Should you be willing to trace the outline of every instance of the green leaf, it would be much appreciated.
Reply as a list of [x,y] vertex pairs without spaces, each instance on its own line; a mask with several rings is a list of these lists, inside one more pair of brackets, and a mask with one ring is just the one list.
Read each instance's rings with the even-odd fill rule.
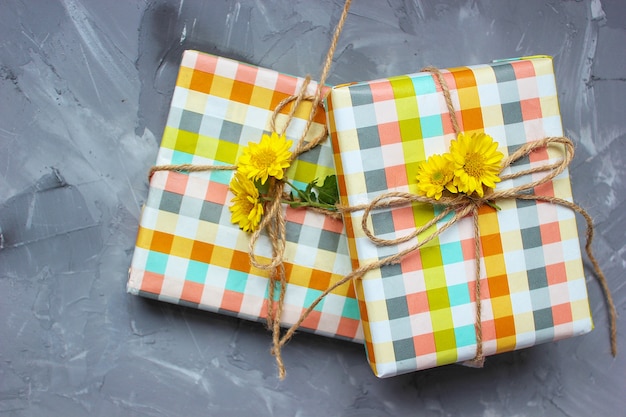
[[337,182],[336,175],[331,175],[324,178],[323,185],[319,186],[316,180],[315,188],[318,193],[318,201],[325,204],[334,205],[338,203],[339,199],[339,195]]
[[265,195],[269,192],[269,188],[270,184],[269,181],[266,181],[265,184],[261,184],[261,181],[259,180],[255,180],[257,181],[254,181],[255,186],[259,192],[260,195]]

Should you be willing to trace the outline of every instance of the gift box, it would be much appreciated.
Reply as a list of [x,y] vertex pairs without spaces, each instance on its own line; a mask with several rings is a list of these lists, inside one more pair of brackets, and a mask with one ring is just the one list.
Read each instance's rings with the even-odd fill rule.
[[[263,320],[268,312],[268,271],[252,267],[249,258],[249,235],[231,222],[230,204],[233,197],[229,187],[234,170],[212,170],[201,172],[180,172],[163,170],[154,172],[149,183],[149,194],[142,212],[127,288],[130,293],[252,320]],[[185,51],[182,60],[156,164],[234,165],[247,142],[258,142],[269,130],[273,111],[281,101],[299,92],[305,79],[195,51]],[[329,286],[352,269],[342,222],[309,210],[284,207],[286,219],[286,243],[284,262],[287,280],[281,324],[287,326],[296,322],[303,310]],[[362,331],[353,286],[346,284],[336,289],[319,304],[301,327],[314,333],[362,342]],[[293,162],[286,175],[298,186],[335,173],[331,142],[327,140]],[[303,101],[298,107],[284,134],[296,143],[302,133],[311,108],[311,102]],[[272,255],[272,246],[267,236],[262,235],[255,248],[257,259],[268,261]],[[325,113],[319,110],[307,135],[314,137],[325,132]],[[277,125],[284,126],[290,109],[288,105],[281,109],[275,120]],[[312,81],[305,92],[311,96],[316,92],[317,85]]]
[[[495,201],[500,210],[485,206],[479,209],[482,350],[486,356],[589,332],[592,326],[574,213],[570,209],[546,202],[515,199]],[[418,250],[408,254],[399,262],[369,271],[355,282],[370,364],[377,376],[384,377],[473,359],[477,353],[475,285],[475,241],[473,217],[464,217]],[[416,174],[419,165],[431,155],[445,153],[456,136],[440,81],[430,71],[415,74],[333,87],[327,101],[330,132],[334,149],[342,205],[361,206],[390,191],[418,193]],[[563,134],[551,57],[534,57],[496,62],[492,64],[441,70],[462,132],[469,135],[482,132],[492,136],[505,157],[527,142]],[[416,204],[374,210],[366,221],[370,229],[379,238],[395,239],[409,234],[441,212],[440,206]],[[378,246],[369,239],[361,226],[364,210],[345,214],[344,219],[354,269],[375,262],[414,245],[416,240],[390,246]],[[546,146],[514,164],[503,173],[515,172],[559,160],[562,149]],[[569,177],[566,170],[551,181],[535,188],[536,194],[572,199]],[[522,177],[497,183],[496,190],[511,188],[530,179]],[[441,227],[445,219],[430,229],[429,234]],[[534,180],[543,174],[531,174]]]

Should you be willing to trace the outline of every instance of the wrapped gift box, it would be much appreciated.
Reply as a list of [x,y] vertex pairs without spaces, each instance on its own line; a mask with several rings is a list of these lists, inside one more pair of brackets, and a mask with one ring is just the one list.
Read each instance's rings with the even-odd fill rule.
[[[142,213],[127,289],[131,293],[253,320],[266,318],[268,285],[267,272],[251,267],[248,253],[249,235],[231,223],[230,202],[233,196],[228,187],[234,171],[177,172],[158,171],[151,177],[148,197]],[[234,165],[247,142],[259,142],[263,133],[269,133],[269,123],[273,111],[282,100],[298,93],[304,79],[194,51],[186,51],[183,56],[156,164]],[[287,240],[284,258],[288,281],[281,324],[287,326],[296,322],[302,311],[330,285],[352,269],[342,222],[307,210],[286,208]],[[319,334],[362,342],[362,331],[353,287],[347,283],[328,295],[301,327]],[[289,168],[287,175],[295,184],[304,186],[315,178],[322,178],[335,173],[331,145],[328,141],[304,154]],[[296,143],[302,132],[311,107],[311,102],[302,102],[285,134]],[[256,248],[257,257],[267,261],[271,256],[271,243],[263,234]],[[308,135],[313,138],[324,130],[325,114],[320,110]],[[285,126],[289,105],[276,118],[277,126]],[[315,94],[317,85],[311,81],[306,94]]]
[[[500,212],[485,206],[480,209],[482,330],[484,355],[490,355],[588,332],[592,326],[574,213],[566,208],[542,202],[515,200],[496,201],[501,208]],[[385,377],[474,358],[477,351],[474,302],[475,272],[473,221],[465,217],[419,250],[408,255],[398,264],[383,267],[365,274],[356,284],[369,361],[376,375]],[[440,85],[430,72],[334,87],[328,99],[329,125],[334,148],[342,204],[352,206],[370,203],[375,197],[390,191],[417,193],[416,178],[418,164],[431,155],[445,153],[455,136]],[[499,142],[499,150],[506,156],[524,143],[549,136],[562,136],[562,131],[551,57],[536,57],[441,71],[449,88],[461,129],[466,133],[485,132]],[[422,204],[374,211],[370,219],[371,230],[380,238],[393,239],[406,235],[434,217],[440,208]],[[361,227],[363,210],[344,216],[354,268],[376,261],[415,244],[415,240],[395,246],[377,246],[368,239]],[[537,188],[534,193],[572,199],[567,170],[552,181]],[[526,169],[562,157],[557,148],[535,152],[506,171]],[[529,178],[520,178],[499,183],[496,190],[518,186]]]

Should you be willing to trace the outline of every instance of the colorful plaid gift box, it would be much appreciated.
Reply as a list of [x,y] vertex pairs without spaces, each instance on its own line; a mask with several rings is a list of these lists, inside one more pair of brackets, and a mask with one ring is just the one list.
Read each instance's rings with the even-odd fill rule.
[[[481,254],[482,346],[485,356],[589,332],[592,327],[574,212],[550,203],[509,199],[495,202],[502,210],[484,206],[479,212]],[[369,271],[356,284],[369,361],[376,375],[384,377],[471,359],[476,356],[474,232],[472,218],[463,218],[418,251],[409,254],[399,263]],[[455,136],[441,87],[432,73],[423,73],[334,87],[328,99],[329,124],[335,155],[342,204],[350,206],[362,205],[389,191],[417,193],[416,176],[419,164],[431,155],[445,153]],[[549,57],[536,57],[440,71],[449,88],[461,130],[468,134],[484,132],[492,136],[505,156],[527,142],[562,133],[552,62]],[[441,209],[431,205],[415,204],[373,211],[369,221],[370,229],[381,238],[394,239],[408,234],[435,216]],[[361,228],[363,210],[344,216],[354,268],[362,266],[398,252],[415,244],[415,240],[395,246],[375,246]],[[568,171],[534,190],[536,194],[572,199]],[[543,148],[508,169],[505,173],[526,169],[562,157],[558,150]],[[518,186],[528,178],[519,178],[498,183],[496,190]]]
[[[141,218],[127,291],[134,294],[254,320],[267,317],[268,272],[251,267],[248,253],[249,235],[231,223],[230,202],[233,196],[228,187],[234,171],[180,172],[158,171],[151,177],[149,193]],[[258,142],[263,133],[268,133],[272,112],[283,99],[297,94],[305,80],[195,51],[186,51],[183,56],[169,114],[156,164],[234,165],[243,148],[249,141]],[[286,208],[287,245],[284,256],[288,281],[281,324],[290,326],[322,291],[352,269],[342,222],[307,210]],[[358,305],[351,285],[347,284],[340,287],[323,300],[301,327],[316,333],[362,342]],[[329,141],[304,154],[292,164],[286,175],[297,185],[304,185],[316,178],[323,178],[334,173],[333,153]],[[310,112],[311,102],[302,102],[286,132],[287,137],[297,142]],[[266,262],[271,256],[271,244],[266,236],[261,236],[255,254]],[[320,110],[308,135],[313,137],[323,132],[326,114]],[[275,120],[283,126],[289,109],[288,105]],[[314,95],[317,85],[311,82],[306,93]]]

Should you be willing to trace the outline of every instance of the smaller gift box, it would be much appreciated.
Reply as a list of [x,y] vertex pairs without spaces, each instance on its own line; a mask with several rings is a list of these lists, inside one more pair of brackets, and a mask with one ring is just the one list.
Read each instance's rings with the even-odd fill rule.
[[[592,328],[574,211],[548,202],[518,199],[504,199],[495,202],[499,210],[483,205],[478,212],[480,258],[476,260],[473,216],[462,218],[422,247],[404,256],[401,261],[366,272],[355,284],[360,306],[368,357],[375,374],[382,377],[473,359],[481,348],[486,356],[589,332]],[[456,135],[442,86],[446,86],[462,132],[468,135],[486,132],[499,143],[498,150],[507,156],[526,143],[550,136],[562,136],[562,131],[551,57],[535,57],[439,71],[444,81],[429,72],[334,87],[328,98],[329,126],[334,149],[342,204],[349,207],[364,206],[392,191],[418,194],[417,169],[430,155],[446,153]],[[442,212],[441,206],[414,203],[396,207],[378,208],[369,214],[365,224],[377,237],[392,240],[407,236]],[[362,227],[364,209],[344,215],[350,250],[355,267],[362,267],[398,253],[415,245],[416,239],[387,247],[375,244]],[[516,172],[556,161],[562,156],[563,148],[550,146],[535,151],[506,169],[505,173]],[[534,194],[573,199],[567,170],[546,184],[536,187]],[[480,262],[481,316],[482,343],[477,339],[475,261]],[[497,183],[496,191],[518,186],[529,179],[522,177]],[[452,217],[452,213],[417,237],[424,240]],[[533,180],[545,174],[531,174]]]
[[[249,235],[231,222],[230,204],[234,194],[228,189],[234,170],[212,170],[201,172],[163,171],[155,171],[150,180],[148,197],[143,209],[127,288],[130,293],[252,320],[262,320],[268,313],[268,271],[254,268],[249,261]],[[156,164],[234,165],[248,142],[257,142],[269,132],[273,111],[282,101],[298,94],[305,80],[228,59],[194,51],[185,51],[182,60]],[[281,324],[287,327],[296,322],[304,309],[326,289],[352,269],[342,222],[309,210],[283,207],[286,212],[286,247],[283,257],[287,281]],[[352,285],[347,284],[339,287],[326,297],[302,324],[301,328],[324,335],[362,342],[359,312]],[[294,160],[286,174],[297,186],[304,186],[313,180],[334,174],[333,150],[327,140]],[[295,144],[303,132],[312,104],[304,101],[298,107],[285,133]],[[272,257],[272,246],[267,236],[262,235],[256,246],[256,257],[266,261]],[[325,113],[319,110],[307,135],[314,137],[325,132]],[[287,104],[275,118],[276,125],[285,125],[290,108]],[[305,94],[314,95],[318,86],[310,81]]]

